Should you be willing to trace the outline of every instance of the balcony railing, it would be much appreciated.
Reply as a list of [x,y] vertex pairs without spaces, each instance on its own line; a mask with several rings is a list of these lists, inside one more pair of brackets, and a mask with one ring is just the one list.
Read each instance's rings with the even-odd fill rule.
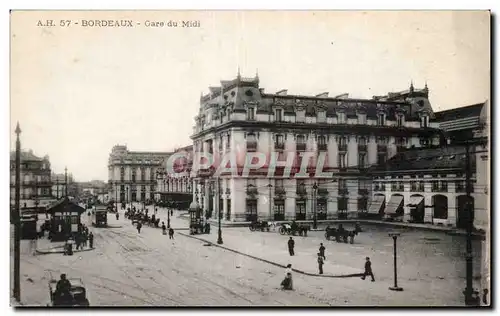
[[319,144],[317,145],[318,149],[318,150],[322,151],[326,151],[327,149],[327,144]]
[[359,144],[358,147],[358,151],[361,152],[366,152],[367,150],[367,145],[365,145]]
[[368,195],[369,191],[368,189],[358,189],[358,194],[361,195]]
[[306,150],[306,144],[304,143],[297,143],[296,146],[296,150],[298,151],[302,151]]
[[377,151],[380,152],[387,152],[387,145],[383,144],[378,144],[377,147]]
[[247,187],[247,194],[251,195],[255,195],[258,194],[258,189],[255,187]]
[[247,147],[247,152],[255,152],[257,149],[257,142],[247,142],[246,149]]
[[278,195],[284,195],[285,193],[285,189],[282,187],[275,187],[275,194]]
[[348,189],[346,188],[339,188],[338,190],[338,194],[341,195],[347,195],[348,193]]
[[432,186],[432,192],[448,192],[448,187],[446,186]]
[[317,194],[320,195],[328,195],[328,190],[325,188],[318,188],[317,190]]
[[407,149],[405,145],[397,145],[396,148],[397,148],[397,152],[399,153],[405,151]]
[[283,143],[275,143],[275,149],[279,150],[283,150],[285,148],[285,144]]
[[299,188],[296,189],[296,194],[299,195],[307,195],[307,190],[304,188],[299,187]]
[[338,150],[343,152],[347,151],[347,146],[348,148],[347,144],[339,144],[338,149]]
[[21,181],[21,186],[52,186],[56,182],[46,181]]

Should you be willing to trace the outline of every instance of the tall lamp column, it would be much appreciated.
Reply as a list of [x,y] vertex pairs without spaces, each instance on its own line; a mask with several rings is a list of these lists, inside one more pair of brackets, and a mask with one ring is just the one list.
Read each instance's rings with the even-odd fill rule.
[[389,288],[390,290],[395,291],[403,291],[403,288],[399,287],[397,283],[397,237],[401,235],[398,233],[389,233],[389,236],[393,238],[393,245],[394,273],[394,286]]

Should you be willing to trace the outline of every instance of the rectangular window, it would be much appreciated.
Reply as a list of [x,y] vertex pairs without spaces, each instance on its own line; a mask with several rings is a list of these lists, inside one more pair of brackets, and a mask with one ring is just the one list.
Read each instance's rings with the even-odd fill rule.
[[365,168],[366,166],[366,153],[363,153],[359,154],[358,160],[358,164],[359,168]]
[[359,198],[358,201],[358,211],[362,212],[366,212],[368,208],[367,206],[368,204],[368,199],[366,198]]
[[379,114],[378,117],[377,121],[377,125],[382,126],[386,125],[385,124],[385,114]]
[[274,220],[279,221],[281,221],[285,219],[285,215],[284,200],[276,200],[274,206]]
[[255,109],[253,108],[248,108],[247,111],[247,120],[255,120]]
[[275,112],[275,121],[280,122],[283,120],[282,113],[282,109],[276,109]]
[[384,154],[378,154],[377,157],[378,155],[377,160],[377,164],[384,164],[386,161],[386,155]]
[[339,160],[338,162],[339,168],[347,168],[347,163],[346,154],[344,153],[342,153],[338,155],[338,160]]
[[365,125],[367,123],[366,120],[366,114],[358,114],[358,124],[363,125]]
[[338,123],[341,124],[345,124],[346,122],[346,114],[342,112],[340,112],[337,114],[338,118]]
[[316,211],[317,219],[320,220],[326,220],[327,218],[327,204],[325,200],[322,199],[317,201]]
[[403,120],[404,116],[402,115],[397,115],[397,125],[398,127],[402,127],[403,125]]
[[296,202],[295,219],[298,220],[306,220],[306,201],[304,200],[297,200]]

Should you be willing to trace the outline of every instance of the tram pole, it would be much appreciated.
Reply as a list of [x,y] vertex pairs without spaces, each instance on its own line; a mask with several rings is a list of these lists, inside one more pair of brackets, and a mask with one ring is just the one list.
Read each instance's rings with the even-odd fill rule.
[[466,287],[463,293],[465,297],[465,306],[473,306],[477,305],[477,301],[474,296],[473,283],[473,264],[472,241],[473,222],[474,220],[473,210],[471,201],[472,199],[471,195],[472,193],[471,172],[470,153],[470,144],[468,141],[465,145],[465,160],[466,194],[467,198],[466,203],[466,215],[467,213],[466,222]]
[[15,131],[16,137],[15,178],[15,201],[14,224],[14,282],[13,295],[16,301],[19,303],[21,299],[20,276],[20,241],[21,237],[20,235],[21,231],[20,210],[20,158],[21,150],[20,137],[21,130],[18,122]]

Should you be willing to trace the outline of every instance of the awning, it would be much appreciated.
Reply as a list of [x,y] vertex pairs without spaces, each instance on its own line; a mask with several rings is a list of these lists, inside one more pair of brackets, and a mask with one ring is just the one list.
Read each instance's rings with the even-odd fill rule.
[[403,196],[396,195],[392,195],[390,199],[386,206],[385,213],[386,214],[396,214],[397,210],[402,206],[403,198]]
[[417,207],[423,202],[424,198],[423,196],[411,196],[407,205],[408,206],[413,207]]
[[385,196],[379,195],[375,195],[377,196],[374,196],[369,208],[368,211],[369,214],[379,214],[380,212],[380,210],[385,201]]

